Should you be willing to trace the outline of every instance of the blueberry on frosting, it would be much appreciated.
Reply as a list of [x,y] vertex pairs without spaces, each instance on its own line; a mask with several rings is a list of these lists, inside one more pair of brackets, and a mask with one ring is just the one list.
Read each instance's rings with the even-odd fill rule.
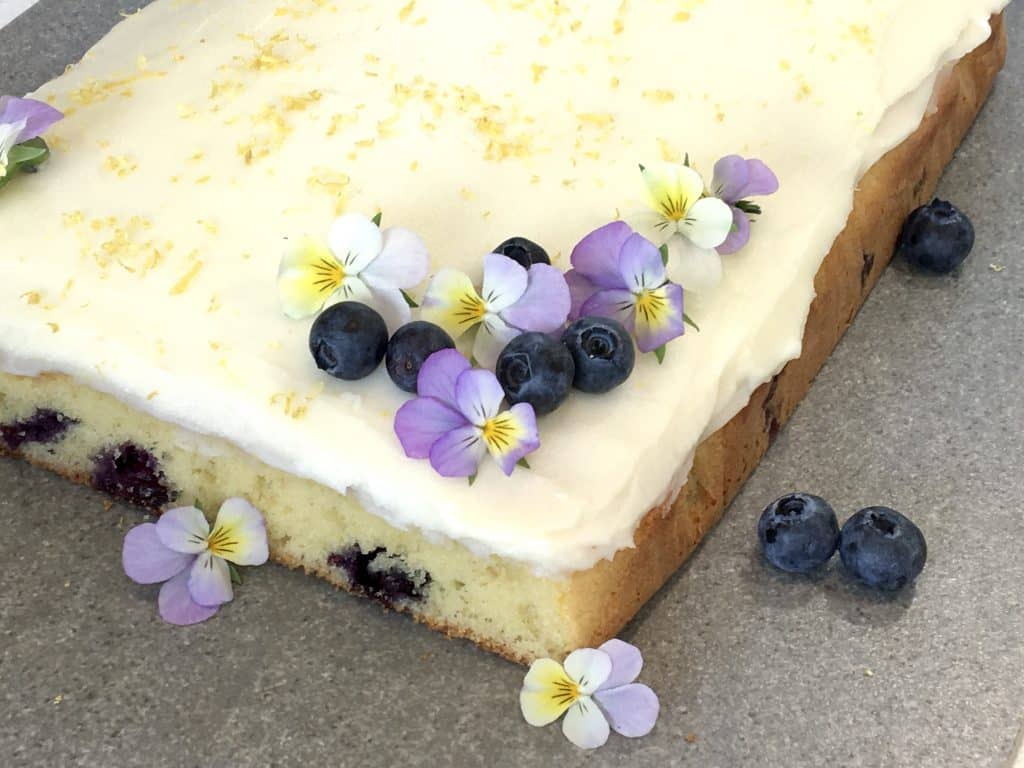
[[309,347],[318,368],[337,378],[351,381],[367,377],[377,368],[385,356],[388,343],[388,331],[384,320],[378,312],[365,304],[349,301],[333,305],[319,315],[310,330]]
[[571,324],[563,334],[562,341],[574,361],[575,371],[573,385],[576,389],[593,394],[605,393],[617,387],[627,380],[631,374],[635,363],[635,351],[633,342],[627,329],[615,319],[599,317],[584,317]]
[[505,256],[515,261],[526,269],[535,264],[551,264],[550,258],[545,249],[536,243],[524,237],[514,237],[505,241],[495,248],[494,252]]
[[386,355],[386,368],[391,379],[402,390],[413,394],[417,393],[417,377],[423,364],[433,353],[445,349],[455,349],[455,344],[450,335],[437,325],[424,321],[413,321],[398,329],[388,343]]
[[537,415],[543,415],[554,411],[564,402],[570,391],[575,373],[572,356],[561,343],[547,334],[532,332],[515,337],[505,348],[497,360],[496,374],[510,404],[529,403]]

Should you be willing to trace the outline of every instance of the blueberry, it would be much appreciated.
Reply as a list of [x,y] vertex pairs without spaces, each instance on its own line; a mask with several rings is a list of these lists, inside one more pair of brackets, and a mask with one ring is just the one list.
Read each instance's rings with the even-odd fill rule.
[[401,389],[416,394],[418,374],[425,360],[437,351],[455,348],[455,343],[448,333],[435,324],[424,321],[413,321],[399,328],[388,342],[386,356],[386,369],[393,382]]
[[629,379],[635,363],[635,349],[629,333],[622,324],[612,319],[597,317],[587,317],[578,320],[568,327],[561,337],[575,364],[575,377],[572,386],[582,391],[595,394],[606,393]]
[[836,551],[840,534],[835,512],[824,499],[810,494],[796,493],[781,497],[772,503],[763,511],[758,524],[758,535],[765,557],[771,564],[784,571],[795,573],[809,573],[825,564]]
[[868,586],[884,590],[895,591],[914,581],[923,569],[927,558],[927,546],[922,532],[913,522],[898,512],[886,507],[879,506],[864,509],[853,515],[843,526],[840,539],[840,556],[844,566],[851,575]]
[[537,415],[547,414],[558,408],[568,396],[574,377],[574,365],[572,357],[560,342],[543,333],[529,332],[514,338],[503,350],[496,363],[496,374],[510,403],[530,403]]
[[503,255],[514,260],[526,269],[537,263],[550,264],[550,258],[544,248],[530,240],[522,237],[514,237],[505,241],[495,249],[494,253]]
[[357,302],[341,302],[326,309],[318,316],[311,329],[309,339],[310,350],[318,367],[336,378],[352,381],[367,377],[376,369],[385,355],[388,343],[388,333],[386,325],[380,314],[368,306]]
[[933,273],[949,273],[965,261],[972,249],[975,241],[974,228],[968,216],[948,202],[936,199],[930,204],[919,208],[912,212],[905,222],[897,243],[897,253],[913,266]]

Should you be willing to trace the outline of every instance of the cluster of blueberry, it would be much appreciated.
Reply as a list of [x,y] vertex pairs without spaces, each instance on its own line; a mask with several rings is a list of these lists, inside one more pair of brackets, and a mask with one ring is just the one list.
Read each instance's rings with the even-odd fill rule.
[[798,493],[784,496],[767,506],[759,519],[758,534],[763,553],[771,564],[787,572],[805,574],[814,572],[830,560],[838,548],[844,568],[855,578],[870,587],[890,591],[898,590],[913,582],[923,569],[927,558],[927,548],[924,536],[918,526],[899,512],[883,506],[870,507],[856,512],[840,529],[833,508],[823,499],[812,494]]
[[[528,332],[514,338],[499,356],[495,371],[510,404],[529,403],[538,415],[552,412],[564,402],[572,388],[595,394],[610,391],[629,379],[635,363],[635,349],[630,333],[621,323],[609,318],[583,317],[569,325],[560,338],[537,332]],[[377,311],[363,303],[348,301],[331,306],[318,316],[311,329],[309,340],[310,350],[318,367],[333,376],[345,380],[358,380],[370,375],[383,361],[393,382],[404,391],[416,394],[418,373],[425,360],[439,350],[455,348],[455,342],[448,333],[436,324],[420,320],[405,324],[389,338],[385,322]],[[506,241],[495,250],[529,269],[534,264],[551,262],[544,249],[529,240],[517,237]]]

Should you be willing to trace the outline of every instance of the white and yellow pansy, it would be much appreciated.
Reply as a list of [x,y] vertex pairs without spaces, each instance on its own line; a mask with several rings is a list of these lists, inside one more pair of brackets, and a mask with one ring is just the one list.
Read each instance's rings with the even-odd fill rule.
[[411,313],[402,290],[411,288],[424,280],[429,272],[429,254],[423,241],[413,232],[400,228],[381,229],[375,221],[360,214],[341,215],[331,226],[325,243],[309,236],[303,238],[282,258],[278,276],[278,289],[283,310],[287,316],[297,319],[315,315],[329,302],[347,300],[362,301],[380,312],[391,331],[408,321]]

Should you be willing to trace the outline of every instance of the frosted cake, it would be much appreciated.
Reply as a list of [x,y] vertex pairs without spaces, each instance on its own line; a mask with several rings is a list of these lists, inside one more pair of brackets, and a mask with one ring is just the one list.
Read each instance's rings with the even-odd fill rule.
[[[681,564],[717,519],[797,404],[888,261],[902,219],[925,199],[978,111],[1003,61],[1002,0],[888,0],[835,3],[684,1],[604,3],[290,0],[158,1],[120,24],[78,64],[34,94],[66,113],[48,135],[53,157],[41,170],[5,187],[0,202],[0,448],[152,511],[200,500],[212,510],[226,497],[244,496],[265,513],[272,557],[521,662],[598,644],[618,631]],[[414,298],[442,269],[461,269],[479,286],[484,256],[509,237],[524,236],[545,246],[558,270],[567,270],[574,245],[596,228],[628,215],[645,193],[638,165],[685,163],[707,170],[730,153],[762,159],[780,182],[743,251],[721,257],[719,275],[684,286],[687,313],[700,327],[673,341],[663,361],[639,352],[630,379],[606,395],[573,394],[555,411],[538,419],[542,445],[509,477],[485,462],[472,484],[439,475],[427,462],[408,459],[394,431],[395,414],[409,399],[380,368],[362,381],[340,381],[316,369],[307,346],[312,321],[283,313],[277,282],[282,255],[304,238],[324,238],[338,215],[358,212],[416,232],[430,255],[429,277],[407,291]]]

